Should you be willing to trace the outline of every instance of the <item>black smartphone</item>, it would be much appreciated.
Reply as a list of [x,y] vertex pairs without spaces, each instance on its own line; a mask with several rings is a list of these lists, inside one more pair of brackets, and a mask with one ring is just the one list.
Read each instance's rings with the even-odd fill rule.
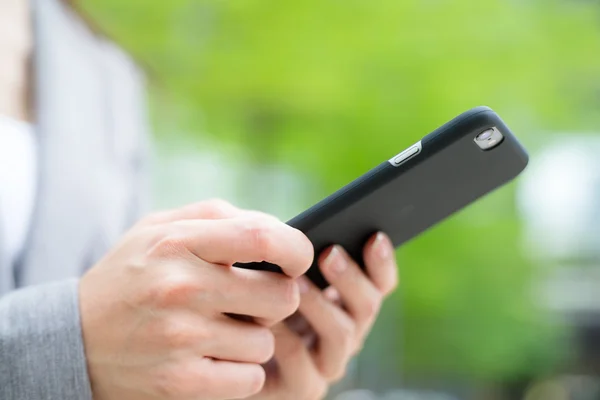
[[[329,286],[316,264],[317,256],[330,245],[339,244],[363,267],[362,250],[369,237],[379,230],[388,234],[395,246],[399,246],[483,196],[513,179],[523,171],[528,162],[528,154],[500,117],[489,107],[477,107],[460,115],[431,133],[415,144],[389,159],[289,221],[288,224],[304,232],[315,247],[315,262],[306,274],[320,289]],[[264,262],[238,265],[245,268],[274,271],[281,271],[277,266]]]

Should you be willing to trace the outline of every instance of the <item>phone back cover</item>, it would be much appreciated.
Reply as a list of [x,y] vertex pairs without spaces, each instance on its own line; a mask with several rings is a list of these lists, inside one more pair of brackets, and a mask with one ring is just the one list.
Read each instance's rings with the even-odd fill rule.
[[[339,244],[363,267],[363,247],[370,236],[379,230],[388,234],[396,247],[402,244],[486,194],[516,177],[526,167],[528,160],[527,153],[497,114],[487,107],[478,107],[463,114],[444,125],[421,140],[421,152],[398,167],[387,161],[367,173],[288,222],[305,233],[315,246],[315,262],[306,275],[318,286],[323,288],[328,285],[316,265],[317,256],[330,245]],[[483,151],[474,142],[475,136],[492,126],[498,128],[504,136],[503,142],[491,150]],[[241,265],[246,268],[277,271],[279,267],[266,263],[253,263]]]

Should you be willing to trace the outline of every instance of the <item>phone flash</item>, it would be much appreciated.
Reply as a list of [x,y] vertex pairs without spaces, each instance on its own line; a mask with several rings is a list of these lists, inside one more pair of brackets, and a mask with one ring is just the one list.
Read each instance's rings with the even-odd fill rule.
[[484,150],[488,150],[492,149],[501,143],[504,137],[500,131],[495,127],[493,127],[482,132],[477,135],[474,140],[480,149]]

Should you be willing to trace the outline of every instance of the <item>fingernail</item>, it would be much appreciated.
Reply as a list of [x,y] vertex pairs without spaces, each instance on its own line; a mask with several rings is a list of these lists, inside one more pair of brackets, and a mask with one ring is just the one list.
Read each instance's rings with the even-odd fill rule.
[[380,259],[385,260],[389,259],[391,256],[392,250],[389,242],[386,237],[383,233],[379,232],[376,236],[374,244],[376,254]]
[[330,252],[324,261],[325,267],[333,272],[337,274],[341,273],[345,270],[347,265],[342,258],[340,250],[337,245],[332,248]]
[[309,288],[309,284],[305,277],[300,277],[297,279],[297,283],[299,290],[300,294],[304,294],[308,292]]

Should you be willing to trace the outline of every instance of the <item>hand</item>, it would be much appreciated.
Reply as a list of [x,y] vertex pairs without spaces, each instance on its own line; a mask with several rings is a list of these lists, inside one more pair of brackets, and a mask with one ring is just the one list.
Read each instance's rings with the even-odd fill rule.
[[[312,263],[313,253],[312,245],[302,233],[270,217],[257,213],[243,212],[226,203],[212,201],[154,215],[135,226],[113,250],[80,280],[80,306],[84,343],[94,400],[195,399],[224,399],[245,398],[261,390],[265,380],[265,373],[261,365],[273,356],[274,338],[269,328],[296,311],[300,300],[296,278],[304,273]],[[232,267],[233,262],[267,261],[280,265],[285,274],[255,271]],[[252,321],[237,321],[224,314],[236,314],[252,317]]]
[[332,285],[322,292],[304,277],[299,279],[301,294],[299,313],[273,328],[275,335],[275,357],[266,365],[267,379],[264,389],[252,400],[316,400],[324,397],[330,385],[343,377],[351,357],[360,351],[379,311],[382,300],[396,288],[398,279],[397,267],[392,244],[386,235],[379,233],[369,240],[364,251],[366,273],[362,271],[341,247],[335,246],[321,255],[319,265],[325,277]]

